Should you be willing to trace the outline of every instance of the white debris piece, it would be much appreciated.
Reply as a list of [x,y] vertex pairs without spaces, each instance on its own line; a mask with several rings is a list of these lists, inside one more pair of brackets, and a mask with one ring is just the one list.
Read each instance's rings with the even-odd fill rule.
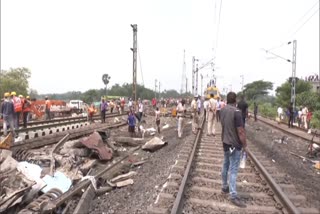
[[56,171],[53,177],[49,175],[47,175],[41,179],[48,185],[46,187],[42,189],[42,193],[43,191],[45,193],[53,188],[57,188],[61,190],[63,193],[69,190],[70,187],[72,183],[70,179],[61,172],[60,171]]
[[163,141],[160,138],[156,137],[154,137],[154,138],[147,142],[142,147],[143,150],[152,151],[153,151],[157,150],[161,148],[168,143]]

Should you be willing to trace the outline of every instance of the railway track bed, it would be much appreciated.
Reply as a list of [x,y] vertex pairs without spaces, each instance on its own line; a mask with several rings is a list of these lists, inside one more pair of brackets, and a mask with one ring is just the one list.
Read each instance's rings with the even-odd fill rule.
[[242,201],[246,204],[246,208],[240,208],[232,204],[229,200],[227,194],[221,192],[221,170],[223,159],[223,152],[221,138],[221,130],[217,129],[217,134],[214,138],[202,135],[199,133],[194,141],[190,141],[186,147],[179,153],[176,163],[172,168],[171,173],[158,196],[157,200],[148,209],[148,213],[235,213],[319,213],[319,210],[307,201],[305,196],[300,193],[290,181],[287,174],[280,171],[274,167],[274,162],[269,158],[249,144],[249,148],[253,147],[252,151],[250,151],[245,169],[239,169],[237,181],[237,188],[238,194]]

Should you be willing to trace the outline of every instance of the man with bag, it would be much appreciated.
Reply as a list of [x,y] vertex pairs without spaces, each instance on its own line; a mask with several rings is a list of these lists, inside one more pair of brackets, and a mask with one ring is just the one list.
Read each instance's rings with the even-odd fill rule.
[[198,125],[199,115],[198,117],[198,112],[197,108],[198,104],[197,105],[198,96],[194,96],[194,98],[192,102],[191,103],[192,120],[192,131],[195,135],[197,133]]
[[208,123],[207,136],[215,136],[215,122],[216,110],[217,104],[215,99],[213,97],[215,96],[212,94],[210,94],[210,97],[208,105]]
[[[246,132],[245,132],[241,110],[236,108],[236,94],[233,92],[229,92],[227,95],[227,106],[221,110],[221,117],[222,133],[221,135],[223,144],[224,156],[224,160],[222,168],[222,193],[226,194],[230,193],[230,202],[239,207],[246,207],[246,205],[241,201],[237,195],[236,186],[237,175],[239,167],[241,154],[242,150],[246,151],[247,144],[246,143]],[[229,182],[229,186],[228,183],[228,171],[230,171]]]

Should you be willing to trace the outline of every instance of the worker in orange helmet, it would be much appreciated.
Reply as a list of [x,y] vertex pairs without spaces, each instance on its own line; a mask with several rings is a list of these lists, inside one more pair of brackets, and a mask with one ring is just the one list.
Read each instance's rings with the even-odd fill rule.
[[12,92],[11,93],[11,99],[13,103],[14,107],[14,125],[15,129],[18,129],[19,127],[19,123],[20,115],[22,111],[22,105],[21,100],[20,98],[16,96],[16,92],[14,91]]

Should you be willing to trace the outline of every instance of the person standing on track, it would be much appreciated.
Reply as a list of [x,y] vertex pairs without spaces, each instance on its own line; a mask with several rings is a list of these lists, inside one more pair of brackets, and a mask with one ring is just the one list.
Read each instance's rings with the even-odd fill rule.
[[23,105],[23,127],[26,128],[27,128],[28,117],[29,113],[31,110],[31,103],[29,95],[28,97],[27,95],[25,100],[24,98]]
[[177,110],[178,126],[178,138],[182,138],[183,132],[183,128],[184,124],[183,123],[186,109],[185,108],[185,101],[183,98],[179,103],[176,109]]
[[191,103],[192,120],[192,131],[195,135],[197,133],[198,125],[199,116],[198,115],[198,105],[197,100],[198,102],[198,96],[194,96],[194,98]]
[[135,133],[135,129],[136,121],[134,114],[132,110],[130,110],[128,114],[128,130],[130,137],[134,137]]
[[21,100],[20,98],[16,96],[16,92],[12,91],[14,92],[11,92],[11,99],[13,103],[14,107],[14,117],[13,115],[14,125],[15,129],[19,129],[19,124],[20,116],[22,109],[22,105]]
[[258,106],[255,101],[254,103],[254,121],[258,121],[257,120]]
[[45,100],[45,112],[46,120],[51,120],[51,102],[46,95]]
[[[243,124],[242,112],[236,108],[236,94],[233,92],[229,92],[227,95],[227,106],[221,110],[221,117],[222,133],[221,135],[223,144],[224,154],[224,160],[222,168],[222,193],[230,193],[230,201],[235,205],[239,207],[246,207],[246,205],[241,201],[237,195],[236,186],[237,175],[239,167],[241,154],[241,149],[246,150],[247,145],[246,142],[246,133]],[[229,186],[228,183],[228,173],[229,169],[230,171]]]
[[208,120],[208,106],[209,102],[207,98],[206,97],[203,106],[204,104],[204,117],[207,122]]
[[104,123],[105,123],[105,117],[108,105],[104,98],[103,97],[100,105],[101,115],[101,122]]
[[160,108],[156,107],[155,116],[156,124],[159,135],[160,133],[160,114],[161,114],[159,109]]
[[243,126],[245,129],[245,122],[248,115],[248,105],[245,100],[244,97],[244,95],[241,96],[241,101],[239,102],[237,106],[238,108],[239,109],[240,109],[242,113]]
[[9,93],[5,93],[4,96],[4,101],[2,102],[1,109],[1,118],[3,118],[3,132],[5,137],[7,134],[7,126],[9,126],[11,131],[13,135],[11,136],[16,136],[14,125],[14,105],[10,98],[9,99],[10,95]]
[[216,114],[216,121],[219,122],[220,122],[220,117],[221,103],[220,99],[218,96],[217,102],[217,106],[216,109],[217,107]]
[[288,107],[288,111],[287,109],[288,115],[288,128],[293,128],[293,117],[294,115],[293,104],[292,101]]
[[215,96],[212,94],[210,94],[210,97],[208,105],[208,123],[207,132],[207,136],[211,136],[211,135],[215,136],[215,124],[216,108],[216,101],[213,97]]

